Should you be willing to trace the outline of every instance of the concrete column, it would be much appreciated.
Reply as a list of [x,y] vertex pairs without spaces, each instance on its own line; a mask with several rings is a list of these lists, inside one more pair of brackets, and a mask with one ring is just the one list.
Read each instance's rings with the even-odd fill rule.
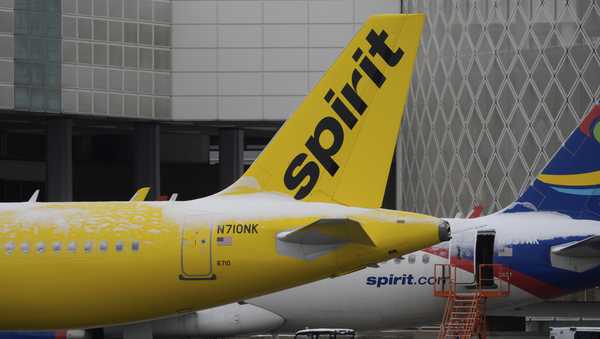
[[151,188],[147,200],[156,200],[160,193],[160,125],[156,123],[141,123],[136,126],[133,137],[134,180],[134,190],[147,186]]
[[71,119],[50,119],[47,124],[46,173],[47,200],[51,202],[72,201],[73,197],[72,158],[72,126],[73,124]]
[[0,157],[5,158],[8,154],[8,135],[5,133],[1,133],[0,131]]
[[243,158],[244,152],[244,130],[237,128],[224,128],[219,130],[219,172],[220,188],[226,188],[238,179],[243,174],[244,168]]

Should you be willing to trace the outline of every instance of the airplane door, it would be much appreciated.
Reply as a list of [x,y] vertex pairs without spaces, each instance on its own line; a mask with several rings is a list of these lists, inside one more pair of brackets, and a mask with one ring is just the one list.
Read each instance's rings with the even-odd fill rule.
[[205,224],[201,225],[185,225],[182,230],[181,241],[181,279],[191,280],[214,279],[212,272],[212,226]]
[[[475,282],[477,282],[481,279],[482,287],[493,287],[494,283],[494,274],[492,266],[485,266],[480,268],[480,265],[484,265],[493,264],[494,256],[494,249],[495,231],[491,230],[486,230],[477,232],[476,242],[475,246],[474,265]],[[479,277],[480,273],[482,277]]]

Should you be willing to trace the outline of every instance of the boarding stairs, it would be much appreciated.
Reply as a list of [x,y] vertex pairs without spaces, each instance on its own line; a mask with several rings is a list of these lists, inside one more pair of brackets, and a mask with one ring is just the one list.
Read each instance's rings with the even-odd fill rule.
[[486,325],[486,303],[488,298],[507,297],[510,293],[510,271],[506,266],[495,264],[486,264],[479,265],[478,280],[474,283],[472,277],[470,283],[460,281],[461,279],[466,280],[467,275],[462,271],[457,271],[457,267],[443,264],[435,266],[435,273],[434,296],[448,298],[439,332],[438,339],[469,339],[475,335],[482,339],[487,338]]

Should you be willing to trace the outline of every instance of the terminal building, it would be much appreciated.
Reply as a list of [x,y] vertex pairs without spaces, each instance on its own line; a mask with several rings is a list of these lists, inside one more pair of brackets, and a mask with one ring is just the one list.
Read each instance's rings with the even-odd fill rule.
[[245,0],[235,1],[171,0],[4,0],[0,2],[0,166],[0,198],[5,201],[23,199],[35,188],[41,188],[43,200],[124,199],[141,185],[153,186],[153,197],[179,192],[184,199],[207,195],[230,183],[239,175],[316,82],[366,18],[373,13],[424,12],[427,16],[398,147],[399,157],[392,178],[387,206],[447,216],[467,211],[478,202],[490,213],[511,203],[547,161],[600,94],[599,61],[600,9],[595,2],[558,0],[534,1],[479,0],[475,1]]
[[368,16],[374,13],[401,11],[401,1],[322,1],[88,0],[1,0],[0,5],[0,176],[0,201],[24,200],[35,188],[42,188],[41,200],[50,201],[126,199],[140,186],[152,186],[152,198],[177,192],[182,199],[190,199],[214,193],[237,178],[316,82]]
[[425,13],[427,17],[405,112],[403,124],[384,206],[450,218],[481,203],[489,214],[510,204],[530,183],[600,95],[600,4],[593,1],[551,0],[47,0],[0,0],[0,201],[24,201],[36,189],[41,189],[40,201],[125,200],[140,186],[152,186],[152,200],[177,193],[182,200],[207,196],[230,184],[242,173],[321,76],[371,13]]
[[481,203],[489,214],[511,204],[546,164],[548,160],[589,111],[593,102],[600,94],[600,61],[598,50],[600,39],[600,8],[596,2],[556,0],[537,1],[521,0],[427,1],[404,1],[403,11],[425,13],[427,17],[401,132],[398,165],[398,195],[400,208],[450,217],[470,210],[475,203]]

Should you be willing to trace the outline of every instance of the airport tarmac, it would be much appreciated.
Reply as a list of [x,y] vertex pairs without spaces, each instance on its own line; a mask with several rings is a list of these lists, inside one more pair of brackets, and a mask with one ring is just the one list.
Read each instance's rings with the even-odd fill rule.
[[[438,336],[438,330],[431,328],[433,329],[425,329],[413,330],[415,329],[399,330],[371,331],[357,334],[357,337],[364,339],[436,339]],[[547,339],[549,334],[538,332],[523,332],[511,331],[509,332],[492,332],[488,333],[488,339]],[[240,337],[236,337],[234,338],[254,339],[261,338],[269,339],[274,338],[283,339],[294,338],[294,335],[281,335],[277,336],[262,336]]]

